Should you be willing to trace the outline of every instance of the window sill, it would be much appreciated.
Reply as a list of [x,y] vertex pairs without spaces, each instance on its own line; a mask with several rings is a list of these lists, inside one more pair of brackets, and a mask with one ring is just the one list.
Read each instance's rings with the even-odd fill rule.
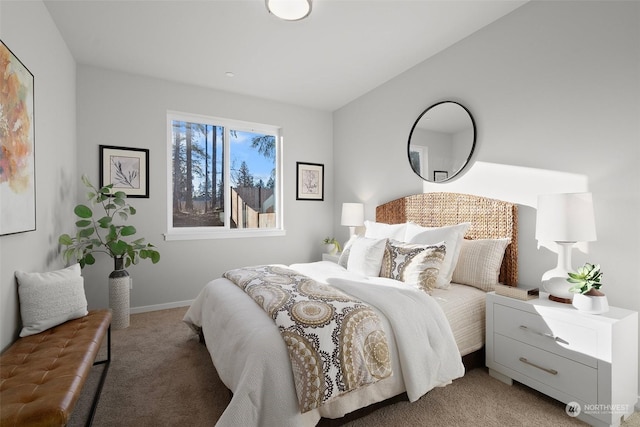
[[268,229],[266,230],[250,229],[237,230],[239,229],[214,231],[213,231],[194,228],[186,230],[175,229],[164,234],[164,241],[194,240],[228,239],[235,238],[277,237],[278,236],[286,236],[286,230],[282,229]]

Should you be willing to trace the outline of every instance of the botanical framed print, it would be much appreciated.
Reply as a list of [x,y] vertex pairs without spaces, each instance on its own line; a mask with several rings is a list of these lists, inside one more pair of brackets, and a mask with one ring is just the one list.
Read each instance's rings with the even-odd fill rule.
[[434,173],[434,180],[435,182],[447,180],[448,178],[448,172],[446,171],[435,170]]
[[36,230],[35,158],[34,85],[34,76],[4,43],[0,40],[0,102],[0,235],[6,235]]
[[311,200],[324,201],[324,165],[322,164],[296,162],[297,172],[297,183],[296,188],[297,192],[296,197],[297,200]]
[[126,193],[128,197],[149,198],[149,149],[143,149],[114,146],[100,145],[100,187],[106,185],[113,184],[113,191],[122,191]]

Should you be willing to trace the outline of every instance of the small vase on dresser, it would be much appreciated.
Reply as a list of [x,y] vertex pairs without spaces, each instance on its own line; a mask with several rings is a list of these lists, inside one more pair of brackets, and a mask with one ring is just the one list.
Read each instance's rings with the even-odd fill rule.
[[608,301],[606,295],[575,294],[573,297],[572,304],[576,309],[581,311],[585,313],[596,314],[600,314],[605,313],[609,310]]
[[114,257],[114,269],[109,276],[109,306],[112,311],[112,327],[115,329],[123,329],[129,326],[130,318],[130,293],[131,279],[129,273],[124,268],[124,261],[122,257]]

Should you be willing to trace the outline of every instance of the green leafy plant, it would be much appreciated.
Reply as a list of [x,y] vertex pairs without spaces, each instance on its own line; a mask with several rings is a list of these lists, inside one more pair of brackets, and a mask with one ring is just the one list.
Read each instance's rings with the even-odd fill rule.
[[575,293],[586,294],[595,292],[591,290],[598,291],[602,285],[600,282],[602,276],[602,272],[600,270],[600,265],[596,265],[589,263],[585,263],[585,265],[581,267],[574,273],[569,272],[568,275],[567,281],[574,285],[568,291]]
[[[83,175],[82,182],[89,190],[87,198],[93,208],[83,204],[78,204],[74,209],[75,215],[79,218],[76,222],[77,231],[74,237],[63,233],[58,240],[61,245],[66,247],[62,253],[67,262],[74,260],[80,263],[81,268],[95,263],[94,253],[103,252],[115,259],[123,258],[125,268],[138,263],[140,259],[150,259],[154,264],[160,261],[160,254],[151,243],[145,243],[144,238],[131,240],[138,230],[132,225],[117,224],[116,219],[124,222],[137,213],[135,208],[127,203],[126,195],[123,191],[112,192],[113,184],[107,185],[99,189],[92,184],[87,177]],[[103,214],[94,213],[94,208],[101,208]]]
[[325,244],[329,244],[327,245],[333,244],[338,252],[341,252],[342,249],[340,244],[335,238],[331,237],[328,237],[324,239],[322,243]]

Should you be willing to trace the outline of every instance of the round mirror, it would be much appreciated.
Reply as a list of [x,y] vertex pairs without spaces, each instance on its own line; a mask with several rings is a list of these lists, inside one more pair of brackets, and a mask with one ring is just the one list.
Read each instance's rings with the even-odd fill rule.
[[407,149],[409,161],[413,171],[423,179],[430,182],[441,182],[450,180],[460,173],[468,163],[474,150],[476,138],[476,129],[474,120],[469,111],[459,103],[451,101],[443,101],[429,107],[417,118],[410,132]]

